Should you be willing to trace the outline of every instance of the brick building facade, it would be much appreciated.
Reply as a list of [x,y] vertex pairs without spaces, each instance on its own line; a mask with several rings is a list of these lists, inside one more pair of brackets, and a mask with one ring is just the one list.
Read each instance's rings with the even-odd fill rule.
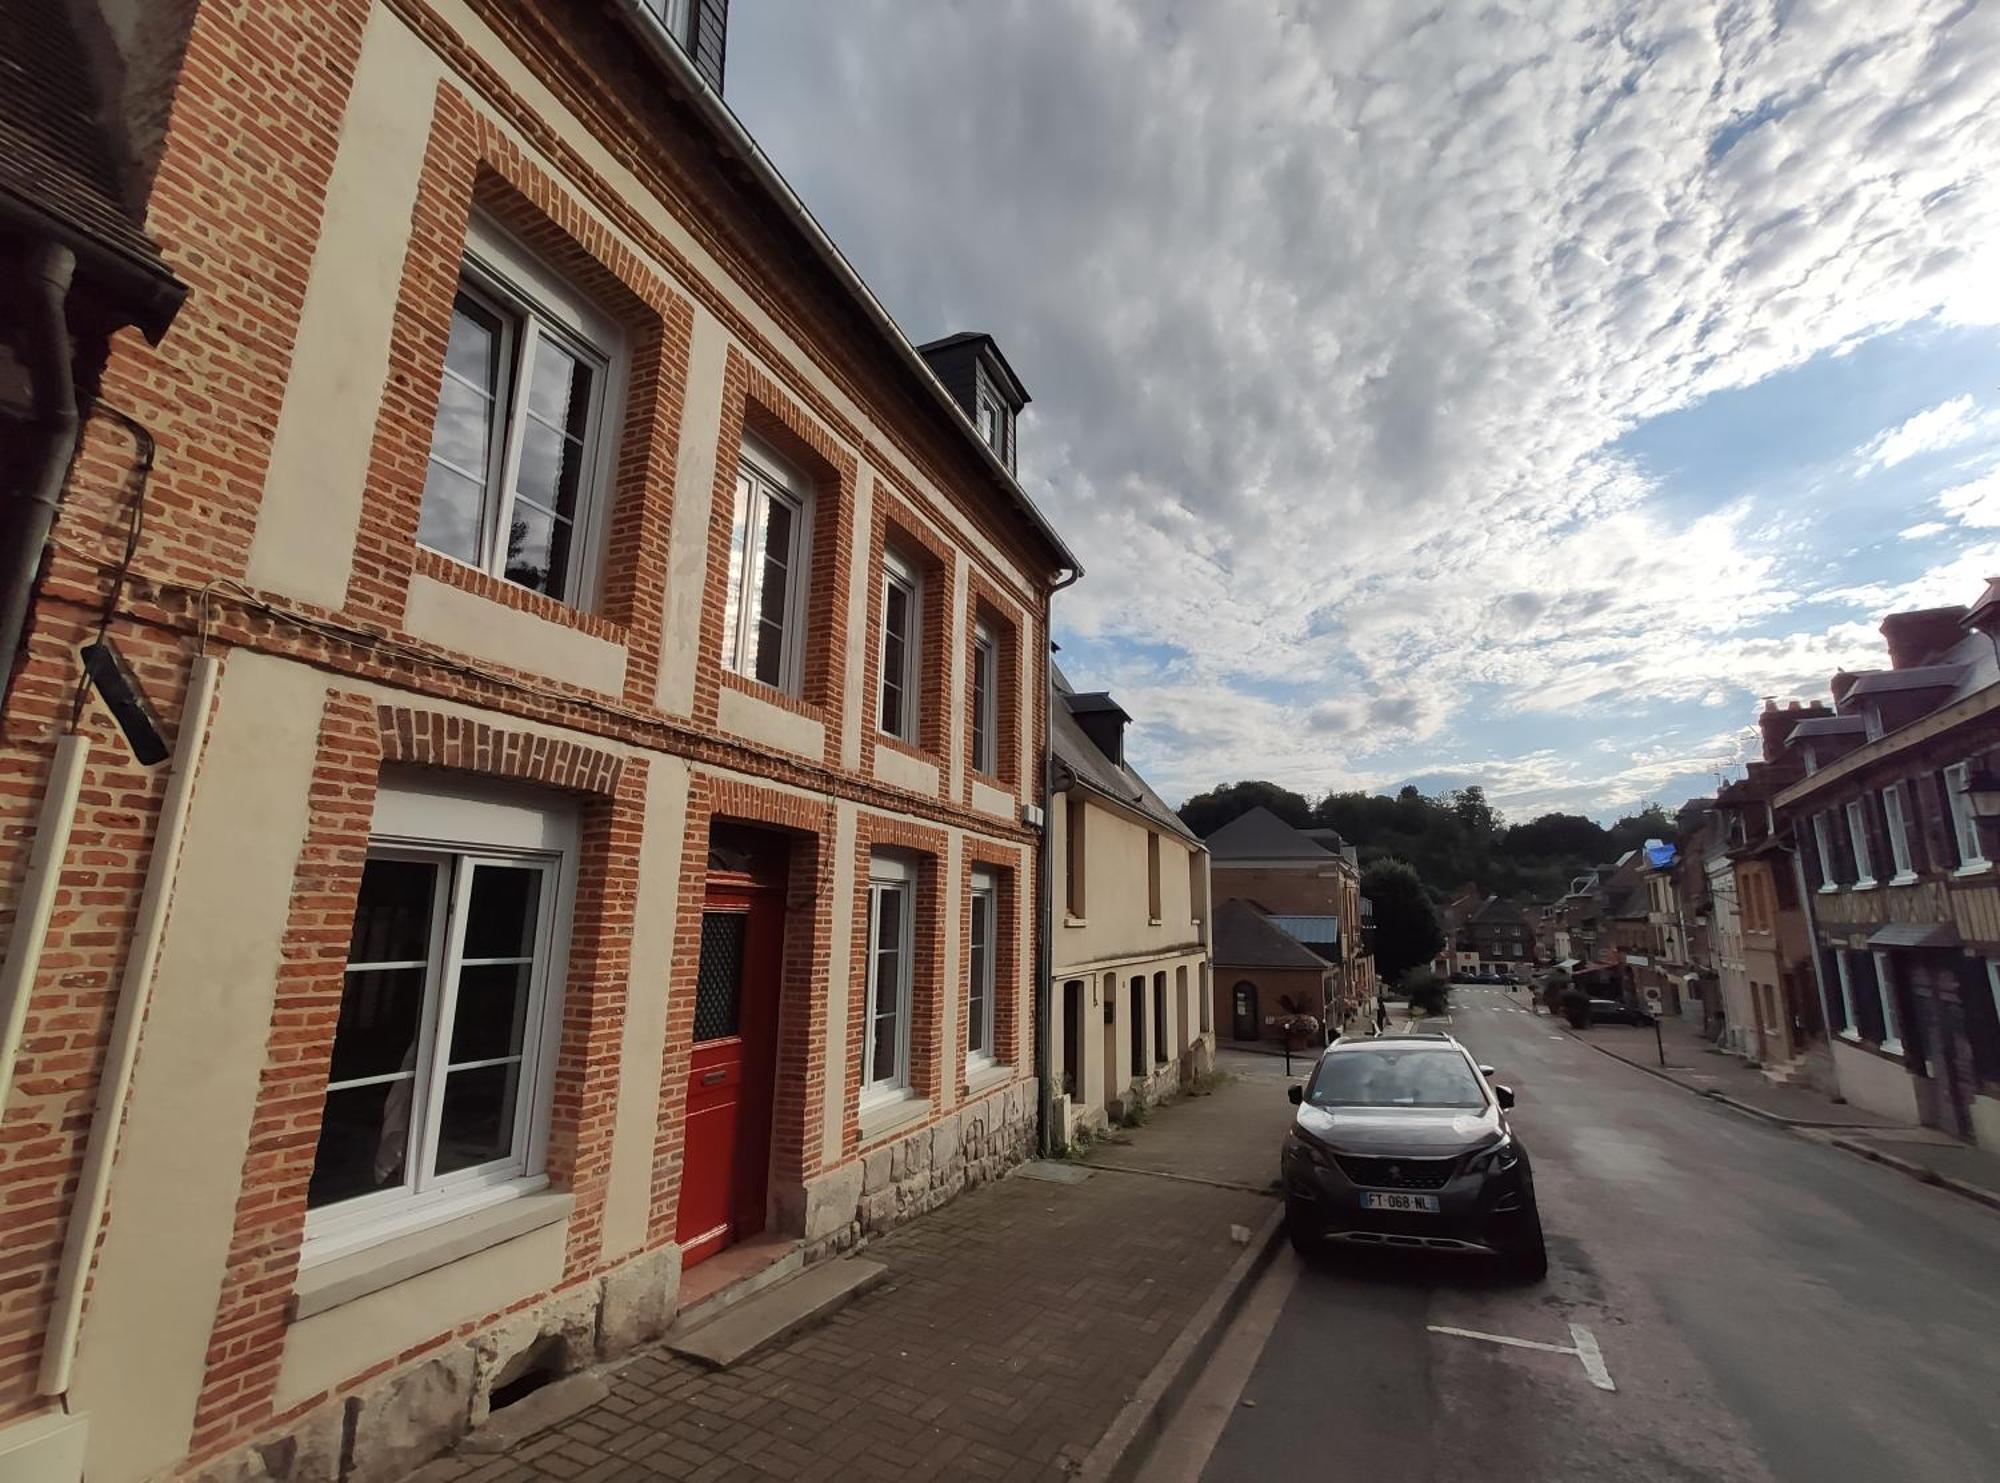
[[[477,0],[200,0],[106,27],[130,77],[164,76],[145,224],[190,292],[157,348],[128,331],[112,341],[9,692],[0,760],[11,954],[30,954],[0,1133],[0,1199],[13,1214],[0,1269],[0,1426],[50,1433],[100,1481],[210,1468],[232,1477],[397,1477],[487,1412],[496,1386],[592,1362],[659,1332],[677,1311],[682,1272],[730,1243],[833,1252],[992,1175],[1031,1146],[1039,1093],[1031,1055],[1038,841],[1022,810],[1041,799],[1049,590],[1075,564],[1012,477],[1013,436],[984,441],[750,149],[718,102],[721,5],[558,6]],[[97,701],[72,716],[78,649],[104,626],[160,717],[174,760],[144,768]],[[11,919],[64,817],[45,932]],[[61,756],[81,757],[72,809],[48,787]],[[114,407],[157,444],[146,472]]]

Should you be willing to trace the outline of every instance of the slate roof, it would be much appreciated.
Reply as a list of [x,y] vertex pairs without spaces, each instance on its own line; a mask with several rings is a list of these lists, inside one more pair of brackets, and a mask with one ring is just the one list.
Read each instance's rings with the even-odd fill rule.
[[956,348],[969,343],[978,343],[993,360],[1010,385],[1013,394],[1024,407],[1032,400],[1023,384],[1006,359],[993,336],[984,331],[959,331],[915,347],[920,354],[927,355],[931,352]]
[[1333,965],[1278,927],[1273,920],[1255,906],[1238,898],[1226,898],[1215,910],[1212,956],[1216,966],[1323,969]]
[[164,333],[186,292],[125,206],[112,144],[105,136],[85,56],[62,0],[10,0],[0,6],[0,229],[58,241],[78,254],[79,272],[155,341]]
[[1337,954],[1341,943],[1341,922],[1339,916],[1330,914],[1316,915],[1271,913],[1268,919],[1282,931],[1317,952],[1323,947]]
[[1522,922],[1522,907],[1492,894],[1465,920],[1472,922],[1502,923],[1519,926]]
[[1262,806],[1258,806],[1215,830],[1205,839],[1212,857],[1216,861],[1251,859],[1283,859],[1324,860],[1338,857]]
[[1800,722],[1786,737],[1786,745],[1799,740],[1818,736],[1865,735],[1867,726],[1865,718],[1858,716],[1836,716],[1832,717],[1816,717]]
[[1965,676],[1966,666],[1957,664],[1941,664],[1864,673],[1855,681],[1849,692],[1849,696],[1927,689],[1954,688]]
[[[1057,760],[1086,786],[1110,796],[1145,815],[1166,830],[1193,844],[1201,842],[1145,780],[1132,767],[1113,763],[1086,734],[1075,718],[1072,702],[1078,698],[1063,672],[1051,661],[1052,690],[1049,725],[1051,750]],[[1086,692],[1098,696],[1104,692]]]

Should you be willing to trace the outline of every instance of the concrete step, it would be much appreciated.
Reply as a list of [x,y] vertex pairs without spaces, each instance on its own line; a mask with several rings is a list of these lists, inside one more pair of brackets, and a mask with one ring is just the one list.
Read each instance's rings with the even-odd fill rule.
[[727,1369],[763,1349],[834,1312],[887,1277],[886,1265],[856,1256],[814,1266],[736,1302],[710,1318],[683,1329],[678,1323],[665,1340],[670,1350],[713,1369]]
[[729,1247],[684,1273],[681,1282],[681,1304],[671,1333],[686,1333],[711,1321],[726,1310],[796,1275],[803,1267],[803,1244],[795,1239],[761,1235],[744,1244]]

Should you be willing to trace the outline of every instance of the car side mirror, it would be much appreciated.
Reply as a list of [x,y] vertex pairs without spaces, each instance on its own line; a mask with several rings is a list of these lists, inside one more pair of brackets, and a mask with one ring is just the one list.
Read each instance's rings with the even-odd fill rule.
[[1502,1110],[1510,1110],[1514,1107],[1516,1100],[1515,1092],[1510,1087],[1496,1084],[1493,1089],[1498,1104]]
[[1496,1069],[1490,1065],[1481,1064],[1478,1069],[1482,1075],[1490,1080],[1496,1073]]
[[1288,1100],[1294,1105],[1301,1105],[1303,1100],[1303,1088],[1299,1085],[1293,1085],[1288,1088]]

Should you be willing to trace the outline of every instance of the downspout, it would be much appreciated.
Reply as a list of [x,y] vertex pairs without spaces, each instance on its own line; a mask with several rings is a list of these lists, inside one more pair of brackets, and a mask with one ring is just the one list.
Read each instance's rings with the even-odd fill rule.
[[[30,425],[38,429],[38,446],[30,446],[20,486],[4,503],[8,514],[18,522],[8,534],[8,562],[0,594],[0,696],[9,689],[35,583],[81,425],[74,390],[65,306],[75,267],[74,255],[67,247],[45,242],[27,255],[25,277],[38,283],[19,338],[31,384]],[[29,1003],[59,885],[80,786],[89,753],[89,740],[73,730],[57,741],[4,963],[0,963],[0,1112],[4,1109],[11,1087]]]
[[170,773],[120,988],[77,1192],[73,1197],[39,1375],[39,1394],[64,1395],[70,1386],[89,1271],[106,1204],[117,1142],[129,1093],[190,809],[193,785],[206,737],[221,663],[213,656],[200,653],[193,661]]
[[[1807,951],[1830,1058],[1833,1035],[1830,1030],[1832,1018],[1822,963],[1820,936],[1814,904],[1815,893],[1808,889],[1801,853],[1798,847],[1781,844],[1780,848],[1790,857],[1807,929]],[[1773,938],[1780,938],[1775,919],[1773,925]],[[1778,943],[1778,954],[1782,963],[1782,939]],[[1839,1071],[1835,1065],[1836,1080]]]
[[38,431],[24,462],[20,485],[5,502],[14,528],[8,532],[6,571],[0,585],[0,664],[5,666],[4,680],[10,682],[43,554],[60,505],[62,489],[78,438],[80,419],[75,396],[65,306],[75,269],[75,255],[65,246],[44,242],[26,255],[23,276],[33,290],[20,337],[31,383],[31,406],[26,423]]
[[[1053,865],[1051,814],[1055,764],[1046,724],[1042,732],[1039,800],[1042,816],[1037,912],[1036,970],[1033,1026],[1038,1094],[1037,1146],[1041,1157],[1056,1155],[1065,1139],[1054,1126],[1053,1060],[1051,1054],[1053,918]],[[1039,678],[1045,708],[1055,704],[1049,673],[1048,644],[1043,642]],[[1080,579],[1082,569],[1073,567],[1051,585],[1049,592],[1051,609],[1054,596]]]

